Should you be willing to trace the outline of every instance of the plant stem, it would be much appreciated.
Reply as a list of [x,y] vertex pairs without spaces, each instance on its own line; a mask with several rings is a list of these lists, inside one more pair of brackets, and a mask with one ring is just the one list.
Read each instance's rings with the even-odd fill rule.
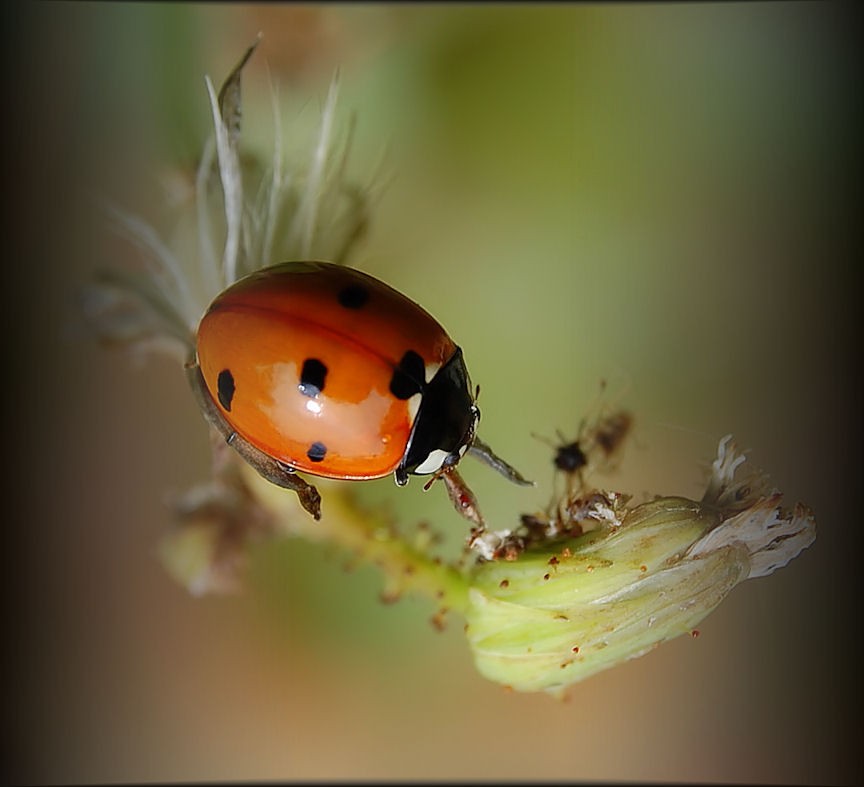
[[324,491],[324,504],[321,521],[316,521],[300,508],[295,496],[263,480],[252,470],[244,475],[253,495],[273,518],[276,531],[314,541],[325,541],[340,546],[361,561],[376,567],[386,576],[387,582],[382,595],[386,600],[394,600],[404,593],[413,593],[430,599],[439,604],[442,610],[454,610],[464,614],[468,603],[468,584],[465,574],[456,567],[431,554],[430,550],[432,535],[422,526],[414,542],[404,534],[400,533],[381,511],[363,508],[343,485],[315,481]]

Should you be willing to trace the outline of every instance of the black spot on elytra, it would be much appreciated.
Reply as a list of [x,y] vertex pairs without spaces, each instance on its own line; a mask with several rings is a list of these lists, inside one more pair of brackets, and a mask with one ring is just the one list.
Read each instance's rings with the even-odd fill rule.
[[328,370],[326,364],[315,358],[309,358],[304,361],[300,376],[299,389],[303,395],[311,398],[316,396],[324,389],[326,377]]
[[360,309],[366,304],[370,296],[368,289],[360,284],[354,283],[346,286],[339,292],[338,297],[339,302],[344,308],[351,309]]
[[326,447],[323,443],[315,441],[307,451],[307,456],[311,462],[320,462],[325,458],[327,451]]
[[219,402],[225,410],[230,412],[235,390],[235,384],[233,376],[230,370],[224,369],[219,374],[217,380],[217,393]]
[[425,365],[421,356],[413,350],[408,350],[403,356],[393,373],[390,384],[390,392],[399,399],[406,400],[415,394],[421,391],[425,383]]

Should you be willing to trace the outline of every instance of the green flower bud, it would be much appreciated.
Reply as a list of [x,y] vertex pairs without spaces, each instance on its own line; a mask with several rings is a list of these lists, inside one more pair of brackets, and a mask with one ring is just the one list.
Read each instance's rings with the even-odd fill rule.
[[240,586],[238,574],[240,568],[239,561],[227,561],[223,559],[222,543],[224,534],[216,524],[202,521],[186,524],[163,536],[160,541],[158,553],[162,564],[171,576],[194,596],[231,593],[236,592]]
[[[466,614],[467,636],[478,670],[489,679],[522,691],[561,691],[569,685],[629,658],[638,657],[662,642],[692,630],[743,579],[767,574],[786,563],[816,538],[812,512],[800,505],[790,514],[778,508],[779,494],[760,495],[762,476],[751,476],[746,482],[732,483],[733,471],[744,459],[723,439],[707,494],[701,503],[676,497],[659,498],[603,519],[599,528],[573,539],[531,547],[514,561],[480,562],[473,571]],[[614,511],[614,499],[595,493],[595,509]]]
[[217,460],[213,480],[192,488],[170,502],[177,520],[175,528],[163,536],[159,543],[158,554],[160,561],[171,576],[195,596],[233,593],[240,590],[247,559],[247,546],[253,539],[272,535],[274,527],[272,516],[251,495],[237,464],[226,462],[230,457],[228,446],[214,437],[214,456]]

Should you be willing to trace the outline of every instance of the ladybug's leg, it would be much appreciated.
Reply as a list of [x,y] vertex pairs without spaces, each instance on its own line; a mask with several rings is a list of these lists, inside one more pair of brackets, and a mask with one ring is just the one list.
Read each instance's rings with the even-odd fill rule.
[[485,524],[475,496],[453,465],[445,467],[427,483],[426,488],[437,478],[441,478],[444,482],[451,501],[458,512],[464,517],[476,525],[481,531],[485,529]]
[[508,463],[496,455],[492,449],[475,434],[472,444],[469,449],[469,453],[489,466],[513,483],[524,486],[533,486],[534,482],[526,479],[514,468]]
[[228,444],[254,469],[265,479],[276,485],[296,492],[302,507],[317,520],[320,519],[320,495],[315,487],[309,484],[290,467],[267,455],[233,431],[214,403],[207,388],[199,366],[194,360],[186,364],[187,378],[197,401],[206,419],[223,437]]

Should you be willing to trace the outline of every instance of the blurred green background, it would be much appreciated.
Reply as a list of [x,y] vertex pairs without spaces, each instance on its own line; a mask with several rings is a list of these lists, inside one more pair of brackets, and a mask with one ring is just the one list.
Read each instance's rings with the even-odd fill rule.
[[[860,252],[860,25],[848,6],[828,3],[556,6],[62,4],[4,9],[6,73],[10,78],[5,175],[11,237],[6,335],[13,339],[6,390],[11,522],[11,683],[5,728],[8,776],[26,782],[354,778],[472,778],[860,783],[861,679],[857,661],[861,415],[854,265]],[[76,321],[76,293],[96,267],[121,263],[93,206],[105,196],[145,216],[161,216],[160,165],[191,165],[210,124],[203,75],[219,83],[260,29],[265,38],[244,76],[245,139],[263,147],[270,125],[268,74],[279,87],[287,116],[314,121],[335,67],[341,68],[341,116],[358,115],[351,171],[366,181],[383,155],[385,188],[375,205],[371,230],[351,262],[422,302],[463,346],[473,379],[481,384],[482,436],[539,484],[535,491],[511,487],[476,462],[462,466],[494,527],[546,505],[553,486],[549,448],[533,436],[575,431],[607,380],[606,399],[633,410],[637,426],[613,486],[636,493],[698,495],[718,439],[731,430],[788,498],[813,505],[819,527],[816,545],[772,578],[740,586],[702,626],[700,638],[679,640],[576,687],[567,703],[507,693],[474,673],[457,618],[440,634],[428,622],[434,606],[410,598],[387,608],[377,600],[381,579],[370,569],[343,572],[344,555],[303,543],[272,544],[254,552],[248,592],[238,598],[194,600],[172,582],[157,562],[154,546],[171,522],[163,500],[206,477],[207,431],[176,365],[158,358],[139,365],[95,345]],[[441,490],[399,489],[386,479],[362,486],[361,495],[391,507],[405,525],[427,519],[456,550],[465,532]]]

